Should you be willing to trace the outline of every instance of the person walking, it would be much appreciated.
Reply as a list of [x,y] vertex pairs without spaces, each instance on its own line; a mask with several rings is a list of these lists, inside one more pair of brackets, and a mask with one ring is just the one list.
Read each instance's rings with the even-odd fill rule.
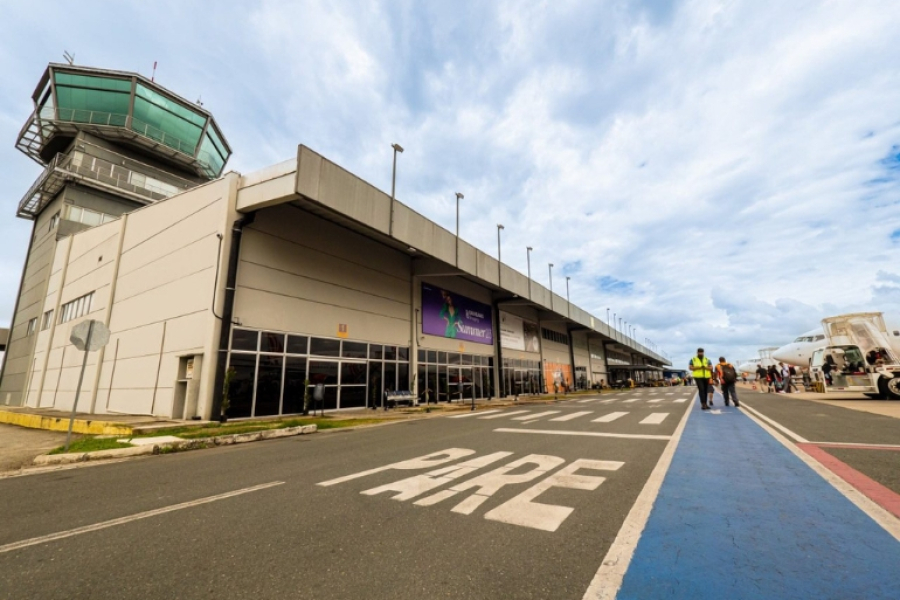
[[756,371],[756,376],[758,388],[758,393],[765,393],[764,387],[768,388],[768,382],[767,380],[768,376],[766,368],[759,364]]
[[691,359],[689,366],[693,379],[696,383],[698,391],[698,397],[700,401],[702,410],[709,410],[708,397],[710,389],[710,380],[712,377],[712,366],[708,358],[705,357],[703,348],[698,348],[696,356]]
[[779,393],[780,384],[780,375],[776,366],[774,365],[770,365],[767,372],[769,383],[768,391],[771,393]]
[[792,377],[791,379],[790,367],[786,365],[781,361],[779,364],[780,369],[780,373],[782,380],[784,393],[791,393]]
[[738,376],[735,367],[727,362],[724,357],[719,357],[719,363],[716,367],[716,374],[721,386],[721,391],[724,401],[725,406],[729,406],[730,402],[729,397],[733,402],[735,407],[739,409],[740,405],[736,392],[736,384]]

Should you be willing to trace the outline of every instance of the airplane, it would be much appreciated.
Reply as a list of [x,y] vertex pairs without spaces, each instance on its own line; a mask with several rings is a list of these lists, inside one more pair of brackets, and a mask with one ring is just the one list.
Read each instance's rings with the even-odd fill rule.
[[759,349],[759,358],[747,360],[737,366],[738,371],[742,373],[747,373],[750,378],[755,378],[757,367],[761,364],[765,367],[776,364],[777,361],[773,359],[772,353],[778,349],[774,347]]
[[[803,368],[809,367],[813,353],[827,344],[823,329],[819,328],[803,333],[790,343],[775,349],[771,357],[777,361]],[[885,316],[885,322],[892,349],[900,353],[900,316],[892,315],[891,317]]]

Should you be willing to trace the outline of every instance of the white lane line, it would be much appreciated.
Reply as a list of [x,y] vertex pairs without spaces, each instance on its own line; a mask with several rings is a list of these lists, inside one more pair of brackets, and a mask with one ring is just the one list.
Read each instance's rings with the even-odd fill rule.
[[766,416],[751,407],[746,405],[746,403],[741,403],[742,407],[750,411],[760,419],[764,420],[777,429],[781,431],[790,437],[796,442],[801,443],[808,443],[808,440],[802,437]]
[[672,392],[669,392],[665,393],[665,395],[673,395],[676,393]]
[[745,412],[746,415],[830,484],[851,502],[871,518],[898,541],[900,541],[900,521],[891,513],[873,501],[799,448],[762,419],[755,416],[759,412],[751,410],[753,414]]
[[669,441],[660,458],[622,525],[616,537],[584,595],[582,600],[614,600],[619,590],[651,511],[682,435],[692,407],[687,407],[679,424]]
[[555,410],[554,410],[537,413],[532,415],[527,415],[513,418],[512,420],[523,421],[542,418],[542,417],[554,414],[557,414],[561,411]]
[[632,399],[629,399],[622,402],[624,403],[633,403],[638,401],[637,397]]
[[683,403],[688,401],[688,398],[677,398],[679,399],[674,399],[674,402],[677,403]]
[[479,418],[486,419],[494,419],[506,417],[519,414],[527,413],[531,412],[528,410],[517,410],[519,411],[502,412],[501,414],[497,414],[489,416],[481,417]]
[[900,445],[890,444],[853,443],[849,442],[835,442],[816,441],[812,442],[808,442],[814,445],[838,446],[842,446],[865,449],[866,448],[895,448],[900,449]]
[[618,399],[605,399],[607,400],[603,400],[599,403],[604,404],[608,404],[616,401]]
[[500,409],[494,409],[492,410],[483,411],[475,412],[471,412],[466,414],[451,416],[449,418],[457,419],[462,418],[466,418],[476,416],[480,416],[488,414],[500,412]]
[[520,429],[506,428],[499,428],[494,430],[494,432],[509,433],[519,433],[549,435],[572,436],[603,437],[633,439],[664,440],[670,440],[671,436],[662,435],[640,434],[625,434],[582,431],[554,430]]
[[559,422],[563,421],[567,421],[575,419],[585,415],[592,414],[593,411],[581,411],[577,412],[571,413],[570,414],[550,419],[550,421]]
[[662,399],[652,399],[648,400],[648,403],[661,403],[662,401]]
[[5,553],[35,545],[42,544],[127,523],[217,501],[281,485],[286,482],[276,481],[220,494],[131,515],[73,529],[11,543],[0,546],[0,553]]
[[661,424],[667,417],[670,413],[652,413],[640,422],[640,424],[654,425]]
[[593,420],[591,421],[594,422],[607,423],[612,422],[620,418],[629,414],[628,412],[613,412]]

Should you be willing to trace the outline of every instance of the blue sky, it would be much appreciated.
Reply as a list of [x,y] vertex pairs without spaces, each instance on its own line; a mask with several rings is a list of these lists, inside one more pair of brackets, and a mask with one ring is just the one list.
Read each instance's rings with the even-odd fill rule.
[[531,245],[534,278],[547,285],[547,262],[556,264],[555,289],[570,275],[572,300],[603,319],[608,308],[638,327],[637,339],[651,338],[681,365],[698,345],[731,358],[755,357],[757,348],[780,344],[817,325],[822,316],[858,309],[900,312],[900,73],[895,56],[900,6],[895,0],[777,2],[766,0],[475,2],[224,1],[78,2],[6,0],[0,28],[0,66],[4,75],[0,100],[0,172],[5,190],[0,218],[0,324],[11,316],[31,223],[14,217],[16,204],[42,169],[13,148],[17,133],[30,112],[30,96],[46,63],[73,52],[77,63],[146,73],[158,62],[156,81],[212,110],[235,152],[228,168],[245,173],[290,158],[301,142],[383,189],[390,189],[391,142],[405,146],[398,168],[397,198],[452,230],[456,191],[463,192],[461,235],[490,253],[496,253],[496,223],[504,223],[503,260],[526,272],[526,246]]

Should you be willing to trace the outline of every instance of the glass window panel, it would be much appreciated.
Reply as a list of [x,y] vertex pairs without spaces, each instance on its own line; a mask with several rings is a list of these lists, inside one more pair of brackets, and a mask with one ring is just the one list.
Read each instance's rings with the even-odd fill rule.
[[379,360],[383,359],[383,345],[370,344],[369,349],[369,358]]
[[287,343],[287,353],[292,354],[307,354],[308,350],[308,337],[302,336],[289,335]]
[[273,356],[261,355],[259,361],[256,396],[254,416],[269,416],[279,414],[283,364],[283,356]]
[[439,352],[437,355],[437,361],[438,363],[443,365],[447,364],[448,360],[447,353],[445,352]]
[[230,367],[234,367],[236,372],[231,382],[230,389],[230,406],[226,414],[231,418],[251,417],[253,390],[255,378],[256,355],[238,354],[230,354]]
[[384,389],[394,390],[398,389],[396,380],[397,368],[396,363],[386,362],[384,365]]
[[397,356],[397,350],[396,346],[384,346],[384,360],[396,360]]
[[435,351],[427,351],[427,355],[428,359],[427,362],[433,364],[438,362],[438,353]]
[[192,124],[202,128],[206,122],[206,116],[196,112],[186,107],[180,103],[139,83],[136,88],[136,97],[144,99],[153,104]]
[[333,410],[337,408],[338,386],[326,386],[324,389],[324,402],[320,403],[317,403],[314,398],[314,386],[310,386],[310,410],[317,410],[323,408],[324,403],[324,410]]
[[398,356],[398,360],[405,361],[409,361],[409,348],[403,347],[398,347],[397,352]]
[[366,343],[356,342],[351,342],[344,340],[342,346],[342,357],[347,358],[366,358],[368,350]]
[[366,394],[367,388],[364,386],[341,386],[340,391],[340,408],[357,408],[366,406]]
[[427,389],[429,393],[429,401],[434,402],[438,402],[438,396],[436,395],[437,385],[437,375],[438,367],[435,365],[427,365]]
[[310,343],[310,354],[322,356],[331,356],[336,357],[340,356],[340,340],[320,338],[311,338]]
[[216,177],[220,174],[227,160],[228,154],[223,155],[218,151],[207,133],[204,137],[197,157],[206,164],[206,170],[209,175]]
[[417,354],[418,362],[422,363],[427,362],[427,353],[426,351],[422,349],[418,349]]
[[265,331],[262,332],[260,352],[284,353],[285,334]]
[[56,72],[55,75],[55,82],[57,86],[62,85],[103,90],[110,90],[130,93],[131,89],[131,83],[130,79],[120,79]]
[[309,360],[309,378],[311,385],[321,384],[332,385],[338,383],[338,363],[334,361],[325,361]]
[[472,365],[473,363],[473,359],[472,355],[463,354],[461,357],[461,364],[464,365]]
[[231,346],[232,350],[257,351],[258,345],[259,332],[255,331],[239,329],[233,329],[232,334],[232,341]]
[[368,389],[369,401],[368,406],[373,407],[381,407],[382,376],[383,363],[376,361],[369,361],[368,366]]
[[82,217],[82,223],[91,226],[98,226],[101,222],[101,214],[94,211],[88,210],[84,210]]
[[341,384],[348,385],[366,385],[367,363],[346,362],[341,363]]
[[397,367],[398,373],[397,380],[398,390],[410,390],[412,386],[410,384],[409,367],[409,363],[398,363]]
[[447,368],[444,366],[439,366],[437,372],[436,389],[438,401],[446,402],[449,398],[449,385],[447,372]]
[[447,356],[448,360],[448,364],[452,365],[456,365],[460,364],[460,355],[457,353],[448,353]]
[[219,153],[227,160],[229,152],[214,122],[210,122],[207,131],[207,135],[215,146]]
[[304,384],[306,377],[306,368],[307,358],[289,357],[285,359],[285,375],[284,390],[282,406],[282,414],[290,414],[301,413],[303,410],[304,392],[306,388]]
[[421,364],[417,366],[417,384],[416,388],[419,395],[420,401],[425,402],[424,392],[427,388],[427,375],[426,366]]

